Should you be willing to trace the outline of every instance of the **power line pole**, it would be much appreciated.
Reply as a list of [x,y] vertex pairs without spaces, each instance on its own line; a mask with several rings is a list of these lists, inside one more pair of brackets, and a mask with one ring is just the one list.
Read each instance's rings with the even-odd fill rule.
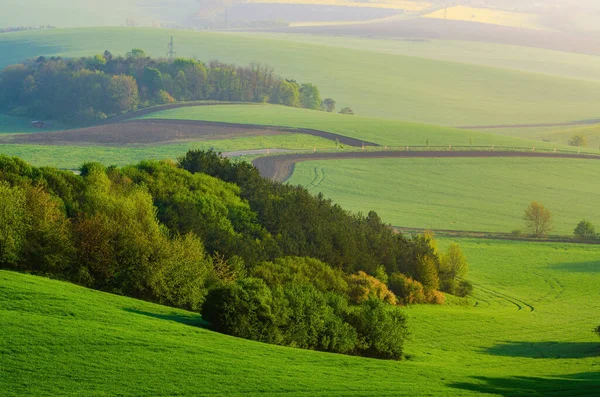
[[174,50],[174,40],[172,35],[169,43],[168,46],[168,51],[167,55],[169,60],[169,62],[173,62],[175,54],[176,54]]

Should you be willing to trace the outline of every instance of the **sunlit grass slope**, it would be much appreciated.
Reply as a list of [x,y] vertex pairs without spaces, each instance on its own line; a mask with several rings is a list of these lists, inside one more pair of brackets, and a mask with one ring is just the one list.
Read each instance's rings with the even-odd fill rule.
[[135,396],[177,395],[185,396],[214,395],[330,396],[473,395],[483,392],[504,395],[527,394],[534,390],[540,395],[595,395],[599,387],[600,341],[590,330],[600,322],[600,297],[597,286],[600,281],[600,265],[597,246],[558,244],[535,244],[463,240],[461,244],[471,264],[470,278],[477,285],[472,306],[420,306],[407,309],[413,337],[407,344],[408,360],[400,362],[384,361],[284,348],[223,336],[195,326],[202,323],[199,315],[90,290],[49,279],[0,271],[0,355],[1,365],[0,388],[5,396],[108,395]]
[[198,120],[250,124],[272,125],[322,130],[383,145],[396,146],[426,146],[428,141],[430,146],[458,146],[481,145],[530,148],[535,146],[542,148],[553,148],[557,145],[512,137],[469,130],[464,130],[446,127],[356,116],[352,116],[280,106],[264,105],[228,105],[226,106],[194,107],[179,108],[152,113],[141,118],[151,119],[155,118],[181,120]]
[[598,115],[597,104],[600,100],[600,84],[514,70],[510,70],[355,49],[258,37],[250,34],[201,33],[152,29],[102,28],[98,29],[73,29],[7,34],[0,35],[0,67],[40,55],[80,56],[100,53],[107,49],[116,54],[123,54],[133,48],[144,48],[151,56],[164,56],[169,38],[174,35],[178,56],[195,57],[206,61],[214,59],[241,64],[257,61],[271,65],[283,76],[317,84],[325,97],[334,97],[340,106],[351,106],[359,115],[449,125],[488,124],[538,122],[552,122],[592,118]]
[[505,158],[501,159],[381,159],[302,162],[296,165],[294,173],[288,183],[304,185],[314,193],[320,192],[346,208],[365,213],[371,209],[375,210],[387,221],[397,226],[438,229],[507,232],[524,227],[522,217],[525,209],[531,201],[539,201],[549,208],[554,216],[554,234],[571,235],[577,223],[584,218],[600,226],[600,190],[598,180],[600,173],[600,160]]
[[426,15],[424,17],[429,18],[455,20],[475,22],[532,29],[544,29],[544,25],[541,22],[541,16],[533,14],[484,8],[480,8],[465,6],[455,6],[440,9]]
[[335,142],[314,136],[301,134],[284,134],[286,135],[259,136],[169,144],[128,147],[124,146],[76,146],[0,144],[0,154],[19,157],[36,166],[50,166],[69,169],[76,169],[86,162],[94,161],[109,165],[125,165],[134,163],[144,160],[151,160],[176,159],[184,155],[189,150],[207,150],[212,149],[219,152],[233,152],[245,150],[285,149],[294,150],[311,150],[316,149],[331,150],[335,149]]
[[332,46],[390,54],[402,55],[501,68],[505,68],[586,80],[600,80],[600,56],[565,52],[545,49],[485,42],[441,40],[407,40],[381,39],[335,36],[327,37],[315,35],[295,34],[280,34],[279,35],[255,33],[260,37]]

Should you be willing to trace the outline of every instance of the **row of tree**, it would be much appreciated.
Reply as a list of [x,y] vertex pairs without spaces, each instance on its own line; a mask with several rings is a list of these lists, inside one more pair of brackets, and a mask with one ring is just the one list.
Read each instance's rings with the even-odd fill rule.
[[[526,208],[523,218],[525,222],[526,230],[531,233],[534,237],[543,237],[553,230],[553,217],[551,211],[541,203],[534,201]],[[578,223],[574,230],[575,237],[581,240],[592,240],[600,238],[600,234],[597,234],[593,225],[590,221],[584,219]],[[512,232],[515,235],[520,235],[520,231],[518,230]]]
[[[139,49],[134,49],[125,56],[114,56],[108,51],[101,55],[76,59],[47,58],[43,57],[8,67],[0,73],[0,108],[18,115],[25,115],[42,119],[59,119],[69,122],[93,122],[142,107],[184,101],[211,100],[221,101],[266,102],[310,109],[335,110],[335,101],[329,98],[322,100],[318,87],[310,83],[300,84],[293,80],[283,79],[275,74],[273,68],[257,63],[244,67],[212,61],[207,64],[190,59],[176,59],[171,62],[165,59],[152,59]],[[351,114],[351,110],[345,108],[344,113]]]
[[373,212],[365,216],[350,213],[320,196],[312,196],[303,188],[279,184],[262,178],[254,167],[247,163],[233,163],[213,152],[190,152],[178,162],[146,162],[122,168],[108,167],[93,163],[82,166],[80,174],[45,167],[36,168],[16,158],[0,156],[0,267],[49,275],[93,288],[191,310],[200,311],[216,330],[242,337],[290,346],[386,358],[400,359],[407,330],[405,318],[399,306],[417,303],[441,303],[445,299],[440,290],[461,295],[469,294],[471,287],[464,279],[468,265],[458,245],[453,244],[446,253],[439,253],[433,235],[427,234],[409,238],[396,233]]

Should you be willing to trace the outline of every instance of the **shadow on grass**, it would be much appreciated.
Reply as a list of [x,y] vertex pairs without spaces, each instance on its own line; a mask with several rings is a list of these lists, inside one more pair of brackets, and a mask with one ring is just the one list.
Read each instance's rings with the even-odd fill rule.
[[486,393],[504,396],[598,396],[600,391],[600,373],[596,372],[588,372],[577,374],[550,378],[530,377],[494,378],[482,377],[473,377],[474,383],[463,382],[450,384],[449,386],[456,389],[460,389],[482,393]]
[[147,312],[132,308],[124,308],[123,310],[127,312],[146,316],[154,318],[163,320],[172,321],[183,324],[198,327],[205,328],[209,328],[209,324],[205,321],[202,318],[199,314],[190,314],[172,313],[168,314]]
[[563,263],[549,265],[548,268],[554,270],[559,270],[580,273],[600,273],[600,261],[591,261],[589,262]]
[[509,342],[506,342],[484,349],[483,353],[499,356],[518,357],[542,359],[573,359],[600,356],[600,342]]

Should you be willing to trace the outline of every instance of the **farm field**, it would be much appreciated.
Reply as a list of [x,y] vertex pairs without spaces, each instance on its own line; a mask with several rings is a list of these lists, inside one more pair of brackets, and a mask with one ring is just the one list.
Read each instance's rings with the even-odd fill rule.
[[287,107],[266,105],[261,106],[227,105],[228,106],[188,107],[161,111],[142,116],[143,119],[201,120],[215,122],[242,123],[283,126],[297,128],[308,128],[321,130],[371,142],[384,146],[426,146],[428,141],[430,146],[470,146],[489,145],[530,148],[534,146],[549,149],[557,148],[569,150],[577,150],[570,147],[512,137],[461,129],[372,118],[334,114]]
[[523,228],[522,214],[531,201],[541,202],[553,212],[555,229],[552,234],[571,235],[577,223],[583,219],[589,219],[592,223],[600,221],[600,211],[597,206],[600,195],[598,188],[597,176],[600,171],[600,161],[572,159],[490,158],[430,159],[417,158],[413,159],[386,159],[319,161],[309,161],[296,164],[293,174],[288,183],[307,187],[313,194],[320,192],[349,210],[365,213],[373,209],[394,226],[450,230],[505,232]]
[[112,146],[54,145],[14,144],[0,144],[0,154],[19,157],[35,166],[50,166],[65,169],[77,169],[86,162],[99,162],[105,165],[116,165],[121,166],[138,162],[144,160],[151,160],[176,159],[184,155],[189,150],[197,149],[206,150],[212,149],[219,152],[261,151],[265,152],[270,149],[307,150],[319,149],[324,150],[334,150],[336,145],[333,141],[308,135],[296,134],[286,134],[284,135],[262,136],[255,136],[240,138],[211,140],[155,145],[131,146]]
[[508,11],[490,9],[464,6],[455,6],[440,9],[423,16],[425,18],[430,18],[446,20],[450,20],[467,21],[499,25],[513,27],[518,27],[530,29],[546,29],[541,20],[541,16],[533,14],[527,13]]
[[454,62],[465,63],[500,68],[505,68],[585,80],[600,80],[600,56],[559,51],[513,45],[492,43],[483,43],[471,41],[437,40],[402,40],[396,39],[325,36],[302,34],[276,34],[254,33],[252,34],[265,39],[273,39],[339,47],[357,50],[361,50]]
[[6,331],[0,334],[0,349],[3,359],[3,375],[0,379],[0,386],[7,396],[19,396],[27,392],[41,396],[94,394],[99,395],[117,394],[127,396],[174,395],[261,395],[268,390],[271,395],[357,396],[362,395],[441,395],[471,396],[482,392],[497,395],[522,395],[534,391],[541,395],[593,396],[600,385],[600,377],[595,369],[600,363],[600,343],[590,330],[597,324],[600,308],[597,286],[600,278],[597,246],[464,240],[461,244],[471,264],[470,276],[476,287],[470,305],[414,306],[406,309],[412,334],[407,346],[408,360],[398,362],[352,357],[273,346],[224,336],[193,325],[204,325],[199,315],[87,289],[48,279],[0,270],[0,318]]
[[149,29],[101,28],[95,29],[62,29],[47,31],[3,34],[0,38],[0,50],[4,55],[0,61],[0,67],[40,55],[58,55],[67,57],[88,55],[109,49],[116,54],[123,54],[133,48],[144,48],[150,55],[163,56],[170,36],[175,36],[179,56],[196,57],[206,60],[215,59],[245,65],[256,60],[272,65],[283,76],[313,82],[320,87],[323,97],[331,97],[337,100],[339,108],[349,105],[358,115],[446,125],[466,125],[549,122],[561,122],[598,117],[596,104],[600,99],[600,83],[559,77],[535,73],[361,50],[263,38],[246,34],[203,33]]

